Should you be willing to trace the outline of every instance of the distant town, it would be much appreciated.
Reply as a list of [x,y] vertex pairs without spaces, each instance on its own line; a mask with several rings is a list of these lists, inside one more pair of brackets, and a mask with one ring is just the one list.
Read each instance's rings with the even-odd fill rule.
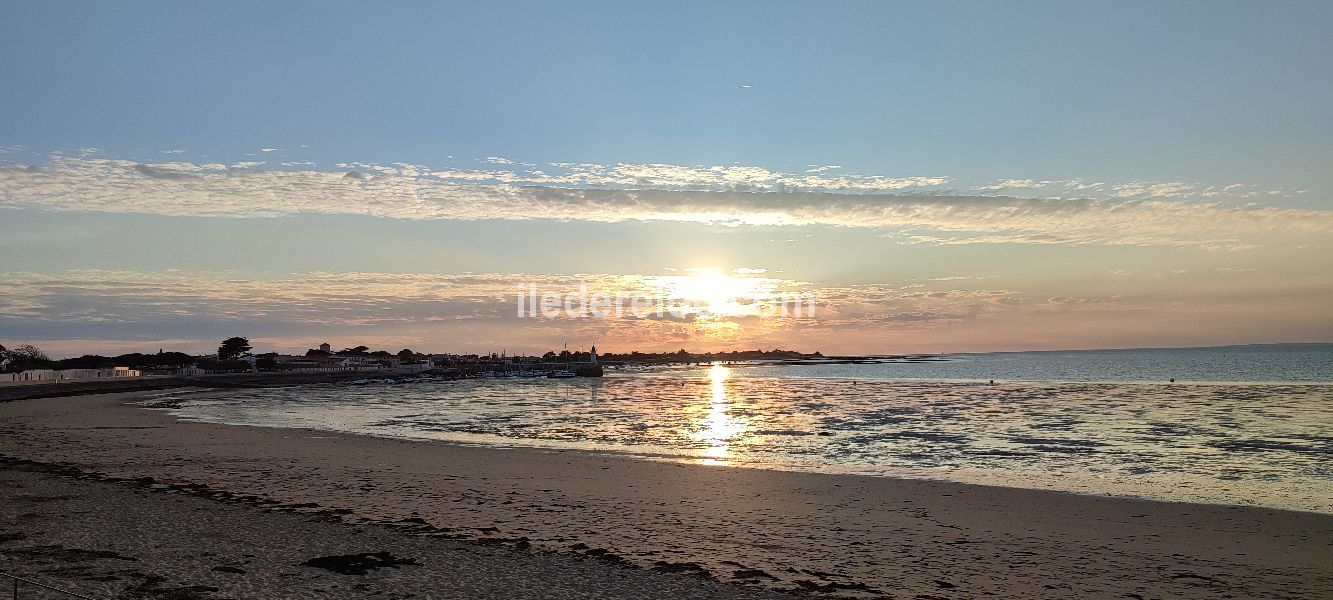
[[782,349],[695,353],[682,349],[676,352],[650,353],[636,351],[625,353],[598,353],[594,345],[588,351],[552,350],[540,355],[510,355],[503,351],[489,354],[457,354],[420,352],[405,348],[398,351],[372,350],[366,346],[347,347],[337,350],[327,342],[300,354],[254,353],[248,338],[234,337],[222,341],[216,352],[203,355],[161,350],[156,353],[131,353],[114,356],[88,355],[53,360],[38,347],[26,344],[10,348],[0,345],[0,383],[78,381],[155,376],[179,376],[281,374],[374,374],[390,376],[478,377],[534,376],[572,377],[577,376],[601,376],[604,368],[620,368],[633,365],[655,365],[718,362],[807,360],[824,358],[820,352],[806,353]]

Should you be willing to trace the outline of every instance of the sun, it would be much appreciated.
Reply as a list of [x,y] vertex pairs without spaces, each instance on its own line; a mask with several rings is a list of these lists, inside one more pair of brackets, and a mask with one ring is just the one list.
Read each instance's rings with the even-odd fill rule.
[[668,293],[673,300],[685,304],[689,311],[697,314],[726,317],[754,314],[756,302],[772,296],[771,283],[768,279],[733,276],[716,267],[691,269],[691,275],[665,278]]

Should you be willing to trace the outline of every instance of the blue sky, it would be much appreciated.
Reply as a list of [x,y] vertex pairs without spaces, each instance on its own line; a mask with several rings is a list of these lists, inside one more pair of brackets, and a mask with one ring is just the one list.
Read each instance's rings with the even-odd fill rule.
[[[141,305],[56,314],[91,288],[60,292],[33,283],[101,272],[100,286],[167,273],[190,273],[195,285],[225,277],[313,284],[311,273],[409,273],[426,277],[472,272],[543,276],[580,273],[653,276],[693,267],[761,268],[845,301],[844,286],[900,286],[890,310],[883,295],[849,302],[826,329],[716,335],[620,333],[623,343],[721,345],[826,341],[856,351],[892,350],[930,337],[957,338],[956,349],[1328,340],[1329,305],[1316,298],[1333,284],[1304,270],[1328,249],[1333,156],[1331,4],[1323,2],[1166,2],[582,3],[111,3],[10,1],[0,8],[0,53],[6,57],[0,105],[0,236],[12,285],[0,290],[0,342],[36,340],[52,347],[123,347],[166,340],[197,347],[236,323],[198,334],[154,321]],[[1004,291],[1061,324],[1079,317],[1060,298],[1082,297],[1081,307],[1139,299],[1099,327],[1037,340],[1000,328],[988,337],[983,306],[911,306],[906,285],[976,276],[967,292]],[[552,343],[571,332],[548,323],[539,331],[497,323],[467,332],[477,347]],[[1155,330],[1182,302],[1209,305],[1217,320],[1192,329]],[[294,331],[284,343],[318,335],[373,338],[361,318]],[[1264,289],[1298,304],[1272,308],[1251,329],[1215,330],[1267,300]],[[425,334],[393,333],[394,342],[442,345],[462,332],[455,323]],[[850,344],[837,328],[885,322],[883,334]],[[66,332],[77,319],[88,320],[83,338]],[[558,190],[597,191],[575,198]],[[1293,309],[1313,317],[1281,318]]]
[[163,149],[185,149],[188,156],[235,157],[273,146],[300,160],[408,162],[442,165],[496,155],[531,161],[727,164],[737,162],[787,170],[810,164],[838,164],[859,172],[955,176],[976,183],[1007,177],[1243,181],[1279,187],[1325,188],[1331,183],[1323,162],[1333,144],[1333,89],[1326,61],[1333,52],[1329,3],[1198,2],[1084,3],[687,3],[654,5],[615,3],[489,3],[443,7],[437,3],[73,3],[7,2],[0,28],[8,91],[0,99],[5,141],[43,149],[92,146],[120,156],[149,157]]

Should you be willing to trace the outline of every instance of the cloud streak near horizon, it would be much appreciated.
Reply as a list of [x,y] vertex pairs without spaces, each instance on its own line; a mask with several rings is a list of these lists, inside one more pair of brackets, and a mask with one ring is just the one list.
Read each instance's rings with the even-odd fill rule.
[[[992,189],[960,194],[943,191],[947,178],[831,175],[827,167],[811,168],[806,174],[788,175],[754,167],[680,167],[668,165],[593,165],[556,163],[565,173],[552,176],[536,170],[431,171],[412,165],[341,164],[345,171],[264,170],[259,163],[138,162],[125,160],[57,156],[42,166],[0,164],[0,206],[50,211],[148,214],[187,217],[266,218],[308,214],[353,215],[412,220],[552,220],[601,222],[652,221],[696,222],[737,226],[827,225],[880,229],[900,243],[953,244],[993,243],[1196,247],[1204,249],[1243,249],[1271,243],[1275,238],[1326,241],[1333,228],[1333,211],[1227,204],[1216,201],[1217,194],[1243,192],[1232,186],[1196,188],[1175,182],[1118,184],[1009,180]],[[1061,191],[1071,197],[1026,197],[986,195],[1015,188]]]
[[[400,329],[425,337],[500,327],[507,336],[547,335],[553,341],[562,337],[613,341],[622,346],[653,347],[679,343],[701,345],[760,339],[811,327],[828,330],[873,325],[886,329],[912,330],[952,323],[1016,305],[1016,294],[1006,290],[945,288],[932,290],[919,283],[827,287],[752,273],[722,276],[731,292],[724,307],[706,305],[689,293],[697,283],[719,275],[520,274],[300,273],[273,279],[240,278],[234,273],[145,272],[117,270],[73,270],[61,273],[0,273],[0,322],[11,335],[22,334],[25,339],[60,339],[77,330],[81,339],[181,339],[190,334],[216,337],[232,330],[261,331],[283,340],[328,329],[365,335],[401,334]],[[583,294],[668,303],[673,297],[687,301],[685,312],[638,311],[623,303],[624,310],[540,317],[519,311],[519,298],[531,287],[540,294],[552,293],[571,298]],[[756,305],[778,303],[798,295],[812,299],[823,314],[788,317],[755,310]],[[510,337],[510,343],[532,344],[533,340]]]
[[[736,274],[732,288],[771,298],[773,293],[809,295],[818,309],[813,316],[766,316],[745,310],[644,316],[631,313],[549,318],[519,317],[516,297],[532,283],[542,292],[575,293],[586,285],[591,293],[663,296],[693,276],[600,274],[562,275],[512,273],[450,274],[347,272],[294,273],[274,278],[258,278],[231,272],[84,270],[55,273],[0,272],[0,328],[6,345],[28,342],[75,354],[91,349],[150,350],[162,346],[201,352],[225,337],[242,334],[265,346],[300,351],[327,338],[342,343],[489,352],[503,348],[545,351],[569,339],[617,350],[718,349],[782,347],[857,352],[993,345],[1056,348],[1094,332],[1108,343],[1142,343],[1166,332],[1184,332],[1199,342],[1227,343],[1236,331],[1278,342],[1299,332],[1318,338],[1329,329],[1318,308],[1326,302],[1327,286],[1303,287],[1217,299],[1202,290],[1163,295],[1155,285],[1136,292],[1056,296],[986,278],[953,277],[892,283],[824,284],[755,275]],[[1142,326],[1138,333],[1126,331],[1126,322]]]

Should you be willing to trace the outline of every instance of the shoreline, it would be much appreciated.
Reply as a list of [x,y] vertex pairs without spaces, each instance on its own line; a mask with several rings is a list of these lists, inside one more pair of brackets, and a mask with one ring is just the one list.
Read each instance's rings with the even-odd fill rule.
[[598,549],[639,567],[677,569],[747,586],[786,591],[863,595],[915,593],[941,596],[1066,597],[1072,594],[1215,597],[1226,590],[1245,596],[1327,597],[1333,590],[1333,515],[1266,508],[1169,502],[928,480],[707,466],[547,449],[503,449],[302,429],[201,423],[131,404],[162,390],[0,403],[0,454],[20,460],[67,466],[122,479],[150,478],[161,485],[201,485],[219,492],[345,511],[345,519],[428,524],[444,533],[491,544],[516,545],[521,541],[535,549],[576,554]]
[[145,392],[192,388],[215,389],[230,389],[292,386],[346,382],[365,377],[363,372],[299,373],[226,374],[194,376],[156,375],[110,379],[101,379],[58,381],[54,380],[26,382],[0,383],[0,403],[25,400],[127,392]]

